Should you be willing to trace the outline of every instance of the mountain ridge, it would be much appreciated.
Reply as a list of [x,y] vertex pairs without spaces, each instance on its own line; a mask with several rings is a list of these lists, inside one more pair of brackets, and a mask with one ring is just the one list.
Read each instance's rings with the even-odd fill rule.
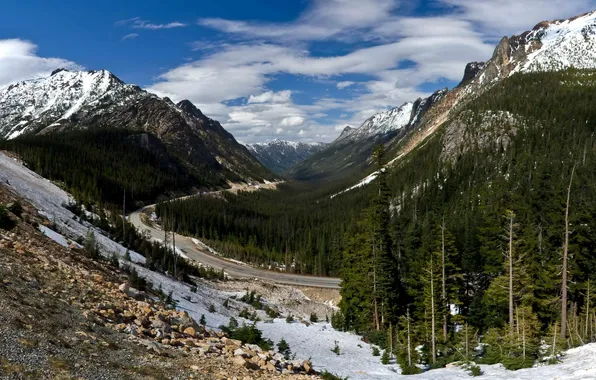
[[310,142],[308,143],[275,139],[266,143],[261,143],[245,144],[251,154],[265,166],[274,172],[280,174],[292,166],[301,162],[313,154],[325,148],[326,143],[318,142]]
[[70,71],[60,68],[47,77],[18,82],[0,90],[0,138],[13,139],[23,135],[57,133],[80,129],[84,130],[97,127],[115,127],[153,134],[187,165],[206,168],[218,173],[224,181],[240,181],[251,182],[275,179],[273,175],[265,168],[218,122],[206,116],[187,99],[175,104],[168,98],[161,98],[134,85],[125,83],[108,70],[86,71]]

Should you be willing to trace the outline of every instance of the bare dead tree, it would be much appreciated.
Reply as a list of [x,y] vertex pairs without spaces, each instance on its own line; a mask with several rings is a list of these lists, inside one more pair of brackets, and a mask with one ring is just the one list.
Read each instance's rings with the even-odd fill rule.
[[560,335],[562,339],[566,339],[567,319],[567,293],[568,259],[569,237],[569,212],[570,198],[573,178],[576,165],[575,163],[572,169],[567,195],[567,199],[565,211],[565,232],[562,263],[562,279],[561,290],[562,294],[561,299],[562,303],[561,310],[561,328]]
[[442,270],[442,292],[441,296],[443,307],[442,306],[443,312],[443,338],[446,342],[447,338],[447,311],[449,307],[447,299],[446,290],[446,274],[445,251],[445,219],[443,215],[441,227],[441,248]]

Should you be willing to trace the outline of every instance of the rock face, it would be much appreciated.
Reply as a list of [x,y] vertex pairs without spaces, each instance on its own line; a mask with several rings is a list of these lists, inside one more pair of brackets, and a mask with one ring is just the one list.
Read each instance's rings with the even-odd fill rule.
[[537,72],[562,70],[572,67],[579,69],[589,69],[596,68],[596,10],[567,20],[544,21],[536,25],[533,29],[516,36],[504,37],[497,46],[491,59],[474,79],[477,84],[485,85],[506,77],[517,72]]
[[81,72],[70,72],[63,69],[54,71],[50,77],[20,82],[0,90],[0,138],[12,139],[25,134],[44,134],[99,127],[108,128],[122,128],[149,133],[163,142],[166,147],[188,164],[220,173],[226,180],[253,180],[272,179],[272,175],[216,121],[205,116],[190,102],[186,100],[176,105],[167,98],[162,99],[134,85],[126,84],[106,70]]
[[479,72],[483,70],[485,66],[485,62],[471,62],[466,65],[463,78],[460,84],[460,85],[468,83],[468,82],[476,77]]
[[290,167],[303,161],[313,154],[318,152],[323,149],[328,144],[322,143],[307,143],[278,140],[274,140],[268,143],[258,143],[246,145],[250,153],[266,167],[276,173],[280,174]]
[[482,150],[490,149],[506,151],[512,139],[517,133],[526,124],[522,118],[516,115],[503,111],[485,111],[478,115],[469,112],[464,112],[447,125],[443,139],[443,147],[440,158],[444,161],[448,161],[454,163],[467,152],[473,149]]

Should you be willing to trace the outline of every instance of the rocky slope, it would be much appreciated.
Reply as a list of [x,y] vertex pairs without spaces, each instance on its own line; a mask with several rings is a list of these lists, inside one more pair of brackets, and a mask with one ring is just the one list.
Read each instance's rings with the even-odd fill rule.
[[303,161],[313,154],[318,152],[323,149],[328,144],[322,143],[307,143],[278,140],[274,140],[268,143],[258,143],[246,145],[251,154],[265,166],[274,172],[280,174],[289,168]]
[[419,99],[414,102],[408,102],[399,107],[377,114],[368,119],[358,128],[346,127],[337,139],[320,151],[304,161],[289,169],[287,173],[290,177],[303,180],[342,179],[359,172],[367,170],[370,156],[374,148],[380,144],[384,144],[404,136],[411,130],[417,127],[427,111],[447,93],[447,88],[436,92],[428,98]]
[[427,115],[422,123],[421,133],[411,135],[413,142],[402,147],[401,154],[407,153],[422,139],[428,136],[439,126],[448,119],[450,112],[462,103],[474,99],[499,81],[516,73],[555,71],[567,69],[572,67],[578,69],[591,69],[596,68],[596,10],[567,20],[544,21],[536,25],[533,29],[516,36],[504,37],[495,49],[492,58],[485,63],[481,62],[473,62],[467,65],[464,77],[460,85],[448,93]]
[[22,203],[22,211],[3,213],[0,220],[11,220],[9,228],[3,222],[0,229],[0,379],[34,378],[39,379],[77,378],[86,379],[182,379],[275,378],[298,379],[315,378],[310,361],[286,361],[281,354],[228,338],[224,333],[207,330],[184,311],[178,311],[158,300],[156,292],[135,290],[130,285],[131,278],[123,273],[127,271],[122,260],[120,269],[111,261],[97,261],[88,256],[76,243],[54,237],[55,241],[43,235],[38,229],[50,230],[52,223],[38,214],[37,210],[2,185],[0,189],[0,205]]
[[264,167],[216,121],[205,116],[187,100],[174,104],[167,98],[162,99],[133,85],[126,84],[106,70],[82,72],[70,72],[66,70],[56,70],[50,77],[20,82],[0,90],[0,138],[12,139],[25,134],[43,134],[98,127],[124,128],[153,134],[163,142],[169,150],[186,164],[219,172],[223,178],[230,180],[259,181],[272,178],[271,173]]

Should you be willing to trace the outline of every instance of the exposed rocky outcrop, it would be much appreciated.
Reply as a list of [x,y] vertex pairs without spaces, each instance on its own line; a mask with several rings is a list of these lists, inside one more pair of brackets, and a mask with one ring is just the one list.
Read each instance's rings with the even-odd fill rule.
[[466,153],[472,150],[483,150],[491,148],[497,151],[506,151],[508,148],[513,137],[517,134],[518,130],[526,124],[522,118],[508,112],[498,111],[494,112],[486,111],[479,114],[469,112],[465,112],[461,114],[447,125],[443,139],[443,148],[441,154],[441,160],[455,164],[458,159]]

